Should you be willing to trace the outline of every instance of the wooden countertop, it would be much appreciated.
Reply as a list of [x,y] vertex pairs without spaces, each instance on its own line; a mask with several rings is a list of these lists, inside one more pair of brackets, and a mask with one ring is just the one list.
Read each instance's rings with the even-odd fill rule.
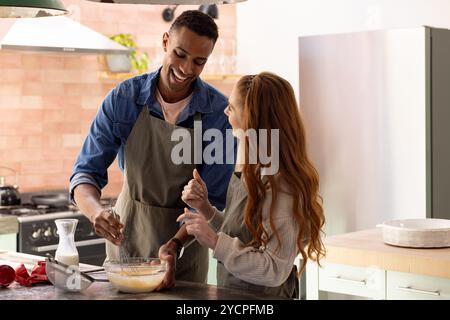
[[397,247],[385,244],[382,238],[381,229],[370,229],[361,231],[332,236],[325,238],[324,242],[326,249],[326,262],[366,267],[375,267],[387,270],[433,276],[439,277],[450,278],[450,248],[442,248],[432,249],[426,248],[422,249]]

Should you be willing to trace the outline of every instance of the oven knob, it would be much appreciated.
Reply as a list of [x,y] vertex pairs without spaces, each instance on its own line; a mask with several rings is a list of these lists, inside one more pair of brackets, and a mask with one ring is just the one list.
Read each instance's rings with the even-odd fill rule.
[[51,227],[48,227],[46,231],[44,232],[44,236],[47,237],[53,236],[52,235],[52,231]]
[[32,233],[32,238],[35,239],[39,239],[41,236],[42,229],[38,229]]

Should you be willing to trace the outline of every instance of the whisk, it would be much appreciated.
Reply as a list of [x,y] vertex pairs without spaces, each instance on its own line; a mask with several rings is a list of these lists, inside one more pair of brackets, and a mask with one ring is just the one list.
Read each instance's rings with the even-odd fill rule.
[[[128,239],[128,230],[127,225],[124,226],[123,235],[123,240],[120,246],[119,247],[119,262],[121,266],[123,272],[123,264],[129,262],[130,260],[130,256],[126,248],[125,243]],[[114,207],[111,207],[111,211],[115,218],[119,220],[120,222],[120,217],[115,211]]]

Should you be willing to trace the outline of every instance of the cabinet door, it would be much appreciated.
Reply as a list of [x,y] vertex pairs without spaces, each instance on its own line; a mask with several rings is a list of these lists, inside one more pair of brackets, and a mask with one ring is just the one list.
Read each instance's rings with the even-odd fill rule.
[[213,253],[211,249],[208,250],[209,254],[209,265],[208,274],[207,283],[211,285],[217,285],[217,279],[216,275],[217,271],[217,261],[214,257],[213,259]]
[[319,290],[333,292],[377,299],[385,299],[385,270],[376,268],[360,267],[328,263],[323,265],[323,268],[319,268]]
[[14,252],[17,251],[16,240],[17,234],[15,233],[13,234],[0,234],[0,251],[3,250],[10,251]]
[[427,276],[408,273],[404,273],[391,271],[387,271],[387,299],[394,300],[422,300],[439,299],[446,300],[450,299],[450,279]]

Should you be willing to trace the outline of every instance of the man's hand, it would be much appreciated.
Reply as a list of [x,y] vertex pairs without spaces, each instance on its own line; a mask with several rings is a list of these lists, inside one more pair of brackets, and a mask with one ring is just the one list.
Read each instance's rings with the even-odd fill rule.
[[175,274],[177,254],[177,249],[176,245],[177,244],[170,240],[159,248],[159,259],[167,261],[167,269],[166,274],[161,284],[155,289],[158,291],[164,289],[173,287],[175,284]]
[[96,234],[106,239],[114,244],[118,246],[120,245],[123,238],[123,231],[124,225],[120,221],[120,220],[116,218],[110,209],[103,209],[96,214],[91,217],[91,221],[95,230]]
[[74,198],[80,211],[87,217],[93,225],[96,234],[106,239],[116,245],[120,245],[123,238],[123,229],[124,225],[120,222],[119,218],[116,218],[111,209],[104,209],[100,202],[100,193],[92,184],[82,183],[75,187],[74,191]]
[[214,230],[209,226],[209,224],[203,215],[191,213],[186,207],[184,213],[177,218],[177,221],[181,221],[184,220],[186,226],[186,230],[189,235],[195,236],[195,239],[202,245],[214,250],[217,242],[218,236]]

